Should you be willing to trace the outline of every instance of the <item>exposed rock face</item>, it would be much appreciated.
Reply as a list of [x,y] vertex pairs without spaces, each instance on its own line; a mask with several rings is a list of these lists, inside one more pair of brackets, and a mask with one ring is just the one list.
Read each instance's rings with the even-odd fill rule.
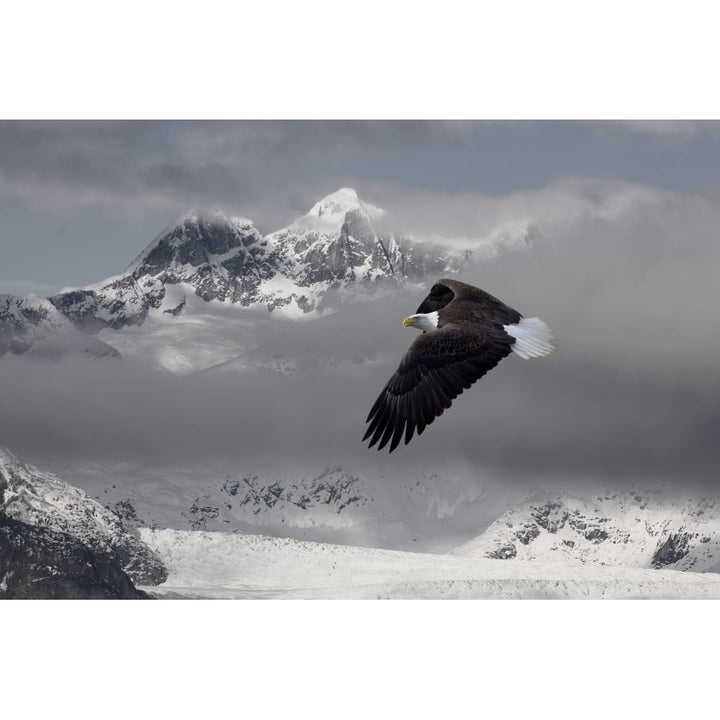
[[0,295],[0,356],[8,353],[17,355],[24,354],[40,357],[58,357],[64,355],[94,357],[120,357],[118,351],[106,343],[79,331],[51,302],[46,299],[33,295],[18,297],[10,295]]
[[458,554],[504,559],[588,563],[717,572],[720,558],[720,512],[714,499],[665,497],[658,491],[611,491],[589,498],[558,494],[547,498],[527,501],[509,510],[499,518],[480,536],[454,551]]
[[227,478],[209,492],[194,499],[191,506],[181,514],[192,530],[224,529],[223,524],[233,524],[238,521],[255,525],[271,525],[284,524],[288,526],[317,525],[335,526],[352,523],[352,518],[347,517],[367,506],[371,499],[368,488],[360,477],[346,472],[339,466],[328,468],[317,476],[306,476],[296,479],[281,477],[270,479],[261,479],[255,475],[247,475],[234,478]]
[[367,491],[358,477],[347,474],[339,467],[331,467],[317,477],[304,478],[292,483],[264,483],[255,476],[248,476],[224,483],[223,490],[233,497],[237,497],[238,507],[247,507],[255,515],[270,511],[277,505],[286,506],[294,506],[303,510],[324,506],[337,514],[349,507],[360,507],[367,504]]
[[193,296],[205,301],[278,312],[284,316],[299,317],[338,307],[347,297],[372,296],[406,282],[419,282],[457,272],[470,260],[471,251],[418,243],[376,228],[384,212],[362,201],[353,189],[343,188],[317,202],[309,212],[287,227],[263,236],[248,219],[227,216],[220,211],[189,213],[160,233],[121,274],[86,287],[67,289],[49,298],[0,296],[0,357],[5,353],[55,355],[71,352],[100,357],[119,356],[110,333],[106,332],[103,343],[93,334],[143,325],[152,313],[166,321],[200,312],[197,303],[185,301]]
[[137,280],[131,276],[123,276],[106,281],[102,287],[72,290],[61,293],[50,298],[54,306],[81,329],[87,332],[96,332],[105,327],[119,329],[126,325],[139,325],[144,322],[150,309],[159,306],[164,296],[165,290],[163,284],[155,278],[144,277]]
[[511,543],[508,544],[487,552],[487,557],[494,559],[508,560],[517,557],[517,549],[515,545]]
[[167,578],[167,571],[158,557],[134,536],[127,532],[118,517],[87,496],[83,491],[68,485],[55,476],[23,463],[9,451],[0,449],[0,520],[2,524],[2,549],[0,553],[0,589],[7,597],[32,591],[32,597],[140,597],[133,587],[133,582],[148,585],[159,584]]
[[651,563],[654,568],[660,568],[675,564],[686,556],[687,556],[692,546],[694,537],[692,533],[686,532],[676,532],[669,535],[659,546],[653,556]]
[[[191,213],[161,233],[125,271],[140,285],[169,284],[185,283],[193,287],[197,295],[206,301],[213,300],[240,302],[244,293],[257,286],[261,280],[272,276],[276,270],[272,253],[267,253],[267,243],[249,220],[238,218],[229,218],[219,211],[212,213]],[[158,288],[155,300],[149,306],[156,307],[164,292]]]
[[[373,292],[407,280],[418,280],[458,270],[468,258],[468,252],[455,253],[437,247],[415,246],[407,239],[376,232],[375,221],[383,214],[380,210],[362,202],[354,190],[344,188],[326,197],[290,226],[263,237],[248,219],[227,217],[220,210],[209,213],[192,212],[160,233],[122,274],[90,287],[65,291],[52,297],[51,302],[80,329],[93,333],[107,327],[115,329],[143,323],[151,310],[161,307],[168,286],[177,285],[205,300],[249,306],[263,306],[272,312],[283,307],[299,315],[335,306],[347,291]],[[184,308],[177,306],[163,309],[164,314],[179,315]]]
[[0,599],[148,599],[147,594],[135,588],[132,582],[116,560],[104,553],[93,551],[72,535],[54,531],[48,528],[30,525],[8,518],[0,513]]

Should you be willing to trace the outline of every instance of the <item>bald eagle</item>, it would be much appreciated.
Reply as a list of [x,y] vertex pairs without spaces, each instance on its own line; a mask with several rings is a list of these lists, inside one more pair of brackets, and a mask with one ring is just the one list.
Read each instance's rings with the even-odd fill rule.
[[404,319],[403,327],[417,327],[423,332],[410,346],[397,369],[375,402],[366,420],[369,425],[362,441],[370,439],[369,448],[378,443],[378,451],[390,443],[390,453],[396,448],[404,434],[407,445],[416,430],[418,435],[448,408],[456,397],[498,364],[506,356],[513,352],[525,359],[547,355],[555,349],[555,339],[547,325],[538,318],[525,318],[518,312],[479,288],[452,279],[442,279],[433,286],[415,314]]

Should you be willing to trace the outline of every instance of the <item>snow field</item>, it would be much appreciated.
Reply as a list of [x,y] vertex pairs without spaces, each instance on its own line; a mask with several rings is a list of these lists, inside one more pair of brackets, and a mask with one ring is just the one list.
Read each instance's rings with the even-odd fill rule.
[[496,560],[356,547],[233,533],[142,529],[140,538],[161,556],[170,573],[167,581],[160,586],[142,588],[159,598],[290,599],[494,599],[720,599],[720,575],[660,570]]

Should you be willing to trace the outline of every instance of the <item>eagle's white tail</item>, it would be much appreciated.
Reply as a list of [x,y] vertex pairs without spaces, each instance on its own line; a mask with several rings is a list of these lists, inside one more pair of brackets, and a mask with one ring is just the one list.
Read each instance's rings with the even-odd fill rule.
[[556,343],[553,333],[541,318],[522,318],[519,323],[503,326],[505,331],[515,339],[511,350],[524,359],[548,355],[555,349]]

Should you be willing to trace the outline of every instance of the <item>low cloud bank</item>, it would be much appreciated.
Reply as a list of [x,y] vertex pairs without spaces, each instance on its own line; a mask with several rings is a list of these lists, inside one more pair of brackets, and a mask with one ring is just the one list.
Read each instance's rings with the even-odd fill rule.
[[396,298],[349,305],[330,317],[292,328],[286,323],[263,351],[300,359],[301,371],[283,377],[262,372],[210,371],[178,379],[128,361],[43,363],[5,357],[0,362],[1,442],[20,454],[173,463],[203,464],[226,458],[248,468],[338,463],[379,473],[412,472],[456,465],[488,473],[512,483],[589,478],[615,479],[623,483],[669,479],[679,487],[717,488],[720,367],[720,337],[717,326],[720,209],[709,198],[629,190],[599,197],[563,217],[558,209],[539,222],[540,234],[528,247],[505,252],[467,269],[460,278],[484,288],[528,316],[538,315],[548,322],[558,338],[558,350],[548,358],[526,362],[512,355],[468,391],[420,437],[389,456],[361,444],[366,413],[415,335],[399,324],[420,302],[426,290],[401,292]]

